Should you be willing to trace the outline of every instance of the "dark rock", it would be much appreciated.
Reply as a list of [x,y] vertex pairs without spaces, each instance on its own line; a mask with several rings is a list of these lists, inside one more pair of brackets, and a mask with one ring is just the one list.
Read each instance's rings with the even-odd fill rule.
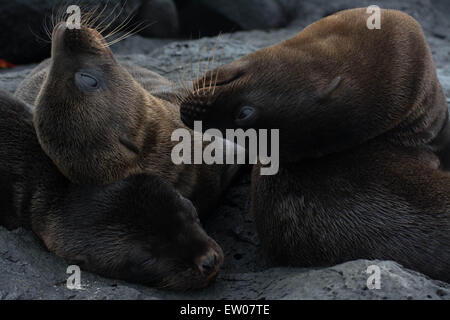
[[205,0],[196,0],[199,4],[197,5],[204,5],[228,18],[239,25],[245,30],[256,29],[268,29],[281,27],[287,24],[286,18],[281,7],[277,1],[271,0],[236,0],[232,1],[226,0],[217,0],[213,1]]
[[417,0],[413,1],[407,0],[379,0],[375,2],[371,0],[340,0],[330,1],[326,0],[302,1],[281,0],[289,10],[297,10],[295,18],[292,24],[295,25],[305,26],[321,18],[342,10],[360,7],[367,7],[371,5],[376,5],[383,9],[395,9],[403,11],[409,14],[418,20],[426,32],[431,32],[437,28],[441,30],[449,30],[450,22],[448,18],[450,15],[450,6],[448,1],[442,0]]
[[[17,0],[13,1],[0,1],[0,44],[0,58],[4,59],[15,64],[20,64],[40,61],[50,55],[50,37],[46,32],[45,28],[52,30],[52,16],[56,16],[60,11],[64,12],[68,5],[73,4],[68,0],[61,1],[51,0]],[[115,7],[117,14],[123,5],[121,17],[116,20],[115,24],[119,23],[137,9],[140,4],[140,0],[127,0],[122,6],[122,1],[118,0],[102,0],[98,1],[90,0],[82,0],[76,2],[82,8],[102,8],[107,4],[107,8],[104,12],[104,17],[108,16]],[[114,13],[109,16],[114,18]]]
[[284,26],[288,23],[288,18],[282,6],[275,0],[236,0],[232,1],[226,0],[217,0],[213,1],[203,0],[176,0],[179,11],[183,34],[189,36],[201,36],[218,34],[220,32],[227,32],[239,30],[262,29],[267,29],[276,28]]
[[143,36],[152,37],[157,37],[161,38],[166,37],[174,37],[178,35],[179,25],[177,9],[173,0],[144,0],[138,12],[137,21],[141,21],[149,26],[140,32]]

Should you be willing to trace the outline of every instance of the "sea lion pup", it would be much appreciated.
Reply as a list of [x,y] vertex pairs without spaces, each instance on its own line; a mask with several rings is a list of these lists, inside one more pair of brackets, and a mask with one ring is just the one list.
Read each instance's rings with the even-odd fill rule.
[[191,202],[183,197],[168,183],[156,176],[143,174],[129,177],[124,180],[105,186],[85,186],[74,184],[64,177],[42,150],[38,142],[32,122],[32,116],[24,103],[0,90],[0,224],[10,229],[24,227],[33,230],[51,252],[84,269],[101,275],[145,284],[163,288],[182,290],[204,287],[214,279],[223,261],[223,253],[217,243],[206,234],[199,222],[196,211]]
[[[254,166],[252,177],[252,209],[261,243],[274,262],[298,266],[328,266],[355,259],[390,259],[437,279],[450,281],[450,176],[443,168],[438,154],[448,152],[448,114],[445,98],[437,77],[431,54],[420,25],[407,14],[393,10],[381,10],[381,29],[370,30],[365,26],[369,16],[363,8],[339,12],[314,23],[292,38],[274,46],[263,49],[206,74],[206,81],[200,80],[195,85],[196,90],[181,103],[181,114],[186,124],[191,125],[194,120],[203,120],[203,128],[280,128],[280,169],[277,175],[260,175],[260,164]],[[201,85],[216,77],[218,82],[210,88]]]
[[[107,184],[137,173],[151,173],[161,176],[174,185],[183,195],[191,200],[201,213],[207,212],[215,205],[221,194],[237,171],[238,166],[232,165],[174,164],[171,158],[171,150],[179,141],[171,141],[171,136],[175,129],[187,127],[180,121],[179,106],[175,102],[176,92],[172,92],[172,82],[150,71],[129,64],[123,65],[117,62],[103,37],[94,29],[84,26],[79,29],[68,29],[65,23],[60,23],[54,28],[52,39],[51,61],[43,62],[17,90],[16,95],[29,103],[35,103],[34,121],[39,141],[44,151],[53,161],[64,175],[74,182],[84,184]],[[132,76],[140,78],[141,84]]]

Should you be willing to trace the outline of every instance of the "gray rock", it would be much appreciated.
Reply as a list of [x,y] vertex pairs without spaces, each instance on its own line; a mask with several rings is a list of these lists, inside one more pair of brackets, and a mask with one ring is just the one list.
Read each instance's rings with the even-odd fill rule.
[[[214,285],[204,290],[186,293],[174,293],[100,277],[86,272],[81,273],[81,290],[68,290],[65,283],[70,275],[66,273],[67,264],[61,259],[46,251],[31,232],[20,229],[10,232],[0,226],[0,299],[425,299],[450,299],[450,285],[429,279],[417,273],[403,268],[394,262],[358,260],[349,262],[332,267],[318,269],[270,268],[260,271],[240,271],[239,268],[229,270],[225,268]],[[380,289],[367,289],[367,268],[370,264],[380,267]]]
[[165,38],[147,38],[140,35],[134,35],[123,40],[118,43],[111,46],[112,51],[117,55],[118,54],[128,55],[131,54],[141,54],[150,56],[150,53],[157,49],[174,41],[173,39]]
[[0,88],[9,92],[13,93],[20,82],[24,80],[26,76],[37,64],[32,64],[34,65],[29,65],[17,67],[10,70],[4,70],[0,69]]
[[446,94],[447,98],[450,98],[450,64],[448,68],[437,69],[439,80]]
[[280,0],[286,9],[291,11],[296,9],[296,17],[293,23],[302,25],[311,23],[323,17],[342,10],[353,8],[367,7],[371,5],[376,5],[384,9],[395,9],[403,11],[413,16],[424,25],[426,30],[433,30],[437,25],[445,27],[449,26],[448,15],[450,11],[449,7],[445,0],[417,0],[413,1],[405,0],[380,0],[376,1],[366,0],[336,0],[332,1],[322,0],[306,1],[284,0]]

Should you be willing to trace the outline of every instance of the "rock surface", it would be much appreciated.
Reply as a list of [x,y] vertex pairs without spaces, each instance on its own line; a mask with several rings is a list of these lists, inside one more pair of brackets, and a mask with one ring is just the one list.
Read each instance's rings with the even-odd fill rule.
[[[48,57],[50,53],[50,36],[46,34],[46,28],[51,30],[53,22],[52,17],[58,16],[61,12],[60,8],[65,8],[74,3],[68,0],[15,0],[13,1],[0,1],[0,44],[0,58],[4,59],[15,64],[29,63],[31,61],[37,61]],[[118,0],[83,0],[83,5],[79,7],[102,8],[107,4],[109,5],[103,13],[105,18],[112,17],[122,9],[120,17],[115,21],[118,23],[131,14],[140,6],[140,0],[127,0],[126,2]],[[77,4],[81,1],[73,1]]]
[[[10,231],[0,228],[0,299],[225,299],[450,299],[450,284],[432,280],[416,272],[408,270],[392,261],[376,261],[358,260],[327,268],[305,269],[272,267],[261,251],[249,208],[249,176],[245,175],[236,182],[223,198],[218,208],[205,223],[206,230],[224,249],[226,261],[216,283],[204,290],[186,293],[177,293],[157,290],[143,286],[105,278],[82,271],[82,290],[70,290],[66,288],[67,273],[67,263],[47,251],[32,233],[21,229]],[[222,35],[219,40],[215,38],[204,38],[194,41],[182,41],[147,39],[136,36],[117,44],[113,49],[122,60],[130,61],[151,69],[171,79],[191,79],[191,65],[195,77],[200,65],[203,72],[207,67],[209,58],[214,55],[218,61],[225,63],[258,49],[278,42],[300,31],[306,19],[288,28],[270,31],[248,31]],[[437,35],[431,24],[435,24],[434,18],[416,17],[423,25],[434,56],[440,80],[448,97],[450,97],[450,38]],[[30,65],[6,71],[0,71],[0,88],[12,92],[34,65]],[[369,265],[378,265],[381,271],[381,289],[368,289],[366,284],[369,276],[366,271]],[[429,8],[422,9],[419,4],[427,1],[408,2],[408,9],[420,15],[427,12],[436,18],[439,14]],[[312,16],[319,17],[327,13],[322,7],[314,9],[315,3],[303,1],[304,6],[310,8]],[[347,3],[351,1],[334,1],[331,10],[340,9],[336,3]],[[399,1],[401,9],[405,2]],[[217,42],[215,55],[213,48]]]
[[157,37],[161,38],[166,37],[173,37],[178,35],[179,28],[178,11],[173,0],[143,0],[137,14],[137,21],[141,21],[150,25],[139,33],[142,35],[148,37]]
[[280,4],[275,0],[236,0],[232,1],[226,0],[217,0],[213,1],[207,0],[190,0],[191,6],[198,8],[205,6],[212,11],[222,15],[235,23],[244,30],[277,28],[287,24],[287,20]]

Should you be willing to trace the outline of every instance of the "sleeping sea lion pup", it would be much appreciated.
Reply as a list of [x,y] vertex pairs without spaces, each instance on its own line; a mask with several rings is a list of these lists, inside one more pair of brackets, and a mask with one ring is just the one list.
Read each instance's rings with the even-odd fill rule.
[[132,65],[117,62],[103,37],[94,29],[84,26],[79,29],[68,29],[63,21],[54,28],[52,38],[51,60],[43,62],[21,85],[16,92],[17,96],[29,103],[35,104],[34,121],[38,138],[43,149],[65,176],[75,183],[100,185],[115,182],[132,174],[145,173],[153,173],[164,178],[175,186],[183,195],[191,200],[201,213],[208,212],[217,201],[221,193],[225,189],[239,167],[231,165],[193,165],[187,164],[175,165],[171,158],[172,147],[179,142],[170,140],[173,131],[178,128],[188,128],[181,122],[172,83],[166,79],[148,70]]
[[[366,26],[367,15],[364,8],[339,12],[314,23],[292,38],[277,45],[260,50],[206,74],[206,80],[197,81],[194,90],[181,105],[181,117],[190,126],[194,120],[203,120],[203,128],[275,128],[280,130],[280,169],[276,176],[260,176],[259,165],[255,165],[252,177],[252,210],[263,247],[276,263],[300,266],[327,266],[355,259],[390,259],[435,278],[450,282],[450,175],[443,169],[449,166],[442,155],[449,154],[449,131],[447,105],[437,77],[431,53],[420,25],[410,15],[394,10],[381,10],[381,29],[370,30]],[[212,90],[201,85],[211,79],[218,79]]]
[[85,270],[95,272],[101,275],[169,289],[182,290],[205,287],[215,278],[223,261],[223,252],[216,242],[205,233],[199,222],[196,210],[190,201],[181,196],[171,185],[157,176],[143,174],[129,177],[124,180],[105,186],[85,186],[73,184],[61,174],[39,145],[32,122],[32,115],[24,103],[4,92],[0,91],[0,224],[10,229],[21,227],[33,230],[50,251]]

